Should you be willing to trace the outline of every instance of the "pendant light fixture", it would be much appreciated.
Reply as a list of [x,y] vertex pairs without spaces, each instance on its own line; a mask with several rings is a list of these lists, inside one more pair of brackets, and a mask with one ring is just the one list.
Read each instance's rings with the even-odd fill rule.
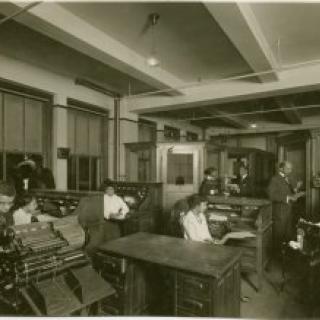
[[149,57],[147,58],[147,62],[148,66],[152,67],[156,67],[160,65],[160,62],[158,58],[156,44],[155,27],[158,22],[160,15],[157,13],[152,13],[149,15],[149,19],[151,28],[151,51]]

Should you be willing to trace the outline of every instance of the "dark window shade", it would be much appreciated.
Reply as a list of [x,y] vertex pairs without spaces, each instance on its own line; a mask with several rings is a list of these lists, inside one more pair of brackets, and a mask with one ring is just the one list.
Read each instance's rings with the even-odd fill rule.
[[103,121],[104,117],[102,116],[80,110],[73,109],[69,108],[68,111],[68,146],[70,149],[70,156],[68,160],[68,189],[83,190],[97,190],[100,179],[98,175],[100,172],[100,160],[103,155],[103,150],[102,146],[103,142],[102,135],[103,129]]
[[76,120],[75,141],[75,152],[76,154],[87,155],[89,154],[89,121],[88,116],[84,113],[79,111],[76,115]]
[[4,94],[4,107],[5,145],[5,149],[11,151],[24,152],[24,101],[23,97],[13,95],[9,94]]
[[91,115],[89,118],[89,154],[92,156],[100,156],[102,153],[101,132],[102,134],[102,121],[101,117],[93,116]]
[[103,117],[80,111],[69,109],[68,112],[68,145],[71,154],[75,155],[102,156],[102,125]]
[[36,152],[41,153],[42,151],[42,121],[43,117],[42,110],[42,102],[34,100],[29,99],[25,99],[25,149],[28,153],[32,152]]

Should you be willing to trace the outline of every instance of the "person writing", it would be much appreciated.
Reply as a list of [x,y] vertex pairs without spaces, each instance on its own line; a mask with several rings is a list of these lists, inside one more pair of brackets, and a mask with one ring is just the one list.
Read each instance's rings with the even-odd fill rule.
[[302,185],[302,182],[298,182],[294,187],[291,181],[290,176],[292,172],[292,164],[287,161],[279,163],[278,173],[272,177],[267,190],[268,196],[272,202],[273,224],[274,243],[275,254],[279,254],[283,243],[287,242],[293,238],[292,213],[292,203],[300,197],[304,195],[304,193],[299,191]]
[[220,191],[220,180],[218,176],[218,170],[214,167],[208,167],[204,172],[204,179],[199,189],[199,194],[202,195],[211,195],[218,194]]

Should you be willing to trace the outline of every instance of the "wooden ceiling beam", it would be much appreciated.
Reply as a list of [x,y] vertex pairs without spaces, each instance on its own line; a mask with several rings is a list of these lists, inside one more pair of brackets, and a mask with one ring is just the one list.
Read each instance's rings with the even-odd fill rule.
[[289,124],[302,124],[302,120],[298,110],[295,109],[292,100],[291,100],[287,98],[279,97],[275,97],[274,100],[275,101],[277,106],[282,112],[284,116]]

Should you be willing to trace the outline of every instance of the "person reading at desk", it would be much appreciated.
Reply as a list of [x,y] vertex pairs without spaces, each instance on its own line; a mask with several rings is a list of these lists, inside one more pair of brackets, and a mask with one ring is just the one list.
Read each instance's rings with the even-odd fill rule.
[[245,231],[240,231],[230,232],[226,234],[220,239],[214,239],[211,235],[208,226],[207,220],[205,214],[204,214],[207,208],[207,201],[199,195],[194,195],[189,198],[189,211],[182,218],[182,224],[184,231],[184,238],[188,240],[211,243],[216,244],[224,244],[227,240],[232,239],[242,239],[255,236],[249,232]]

